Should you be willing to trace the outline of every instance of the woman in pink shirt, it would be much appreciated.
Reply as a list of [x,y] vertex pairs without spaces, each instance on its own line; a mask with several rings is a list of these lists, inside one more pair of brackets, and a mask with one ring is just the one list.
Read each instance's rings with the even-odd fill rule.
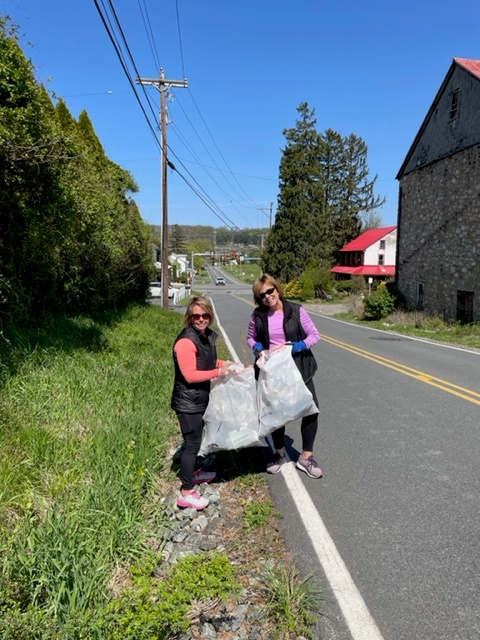
[[[313,377],[317,369],[317,363],[310,348],[320,340],[320,335],[309,315],[301,305],[289,301],[284,298],[282,285],[269,274],[263,274],[253,285],[254,300],[258,306],[251,315],[247,337],[247,342],[257,358],[263,349],[268,349],[288,343],[292,344],[292,355],[307,387],[312,394],[314,402],[318,406]],[[296,467],[312,478],[321,478],[323,474],[313,455],[313,448],[318,426],[318,414],[303,417],[301,424],[302,452],[296,462]],[[267,465],[267,472],[274,474],[278,473],[286,461],[284,442],[285,428],[284,425],[271,433],[275,451],[274,457]]]
[[216,344],[217,334],[209,327],[214,321],[213,307],[209,300],[203,297],[194,297],[188,305],[184,318],[185,327],[175,340],[173,351],[175,373],[171,404],[172,409],[176,412],[180,425],[184,441],[184,448],[182,453],[180,473],[182,485],[176,502],[179,507],[192,507],[198,510],[204,509],[210,503],[207,499],[200,496],[193,486],[214,480],[215,474],[196,467],[204,427],[203,416],[208,405],[211,379],[227,375],[230,362],[217,359]]

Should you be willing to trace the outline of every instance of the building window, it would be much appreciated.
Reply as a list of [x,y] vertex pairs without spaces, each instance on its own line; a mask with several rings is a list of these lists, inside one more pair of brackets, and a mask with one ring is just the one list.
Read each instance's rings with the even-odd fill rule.
[[451,102],[449,116],[450,114],[450,121],[451,121],[455,120],[458,116],[459,104],[459,94],[460,92],[457,88],[451,95]]
[[384,265],[384,254],[379,254],[378,257],[378,265]]
[[417,286],[417,296],[416,305],[417,309],[423,309],[424,307],[424,284],[422,283],[418,283]]
[[385,239],[381,239],[383,240],[380,240],[380,250],[385,250]]

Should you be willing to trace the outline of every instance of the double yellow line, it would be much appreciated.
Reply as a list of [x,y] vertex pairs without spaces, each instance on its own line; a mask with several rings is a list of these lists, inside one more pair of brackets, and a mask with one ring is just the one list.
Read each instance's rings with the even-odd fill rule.
[[[327,336],[322,333],[321,338],[323,341],[348,351],[359,356],[408,376],[475,404],[480,406],[480,393],[474,391],[454,384],[450,382],[407,366],[395,361],[382,357],[360,348]],[[230,294],[234,297],[254,307],[253,303],[243,297],[234,294]]]
[[359,356],[425,383],[475,404],[480,405],[480,393],[474,391],[454,384],[446,380],[441,379],[422,371],[417,370],[401,363],[391,360],[354,346],[340,341],[322,334],[322,340],[337,347],[341,348]]

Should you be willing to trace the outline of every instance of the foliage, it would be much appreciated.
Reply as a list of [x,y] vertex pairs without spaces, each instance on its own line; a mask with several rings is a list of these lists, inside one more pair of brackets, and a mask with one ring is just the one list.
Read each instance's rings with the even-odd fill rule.
[[395,296],[389,293],[386,287],[379,287],[369,296],[364,299],[364,318],[367,319],[378,320],[382,318],[386,318],[393,310],[395,305]]
[[17,42],[15,29],[0,20],[0,308],[10,318],[26,318],[32,312],[93,312],[145,299],[152,266],[149,230],[143,222],[136,205],[129,195],[138,189],[130,174],[107,158],[85,111],[76,122],[61,99],[55,107],[44,87],[37,84],[31,63],[27,61]]
[[299,300],[302,296],[302,288],[300,282],[297,280],[292,280],[284,286],[284,295],[286,298]]
[[106,608],[101,625],[109,634],[101,637],[107,637],[111,640],[122,640],[126,638],[134,638],[139,640],[155,638],[166,639],[177,633],[188,630],[189,624],[188,614],[190,607],[195,600],[208,600],[218,598],[224,599],[239,590],[239,585],[236,580],[235,571],[227,557],[217,552],[181,557],[162,581],[153,576],[152,567],[147,567],[147,571],[139,571],[134,567],[132,571],[132,587],[124,591],[120,597]]
[[244,523],[247,533],[251,531],[254,528],[263,526],[268,522],[270,517],[276,513],[273,505],[271,502],[251,502],[245,506],[244,515]]
[[325,265],[316,260],[310,262],[305,270],[302,274],[302,279],[311,281],[313,285],[313,295],[310,295],[310,290],[309,293],[308,298],[325,298],[332,293],[332,276],[328,265]]
[[265,270],[285,282],[299,278],[307,263],[313,259],[330,266],[335,260],[335,252],[361,232],[362,216],[373,216],[376,209],[384,204],[384,199],[374,196],[374,188],[377,176],[370,180],[367,162],[367,147],[364,141],[354,134],[344,137],[330,128],[323,134],[317,133],[314,111],[309,108],[307,103],[303,103],[296,109],[300,115],[294,128],[283,130],[286,141],[280,165],[278,208],[274,224],[268,237],[262,256]]
[[[169,406],[172,372],[171,345],[181,326],[181,317],[157,307],[135,307],[122,314],[118,312],[95,319],[58,317],[31,323],[27,329],[5,325],[0,354],[9,367],[3,374],[0,408],[0,545],[2,549],[2,570],[0,574],[0,637],[5,638],[50,637],[46,635],[27,635],[27,628],[52,628],[52,639],[63,636],[53,630],[75,626],[77,619],[89,625],[106,604],[106,586],[116,566],[125,565],[145,552],[147,538],[158,545],[168,524],[158,508],[149,508],[148,499],[166,453],[168,439],[177,427]],[[69,637],[96,637],[88,634]]]
[[267,608],[270,618],[274,620],[277,632],[295,632],[298,636],[302,635],[313,639],[312,626],[316,620],[322,595],[322,591],[316,584],[312,576],[301,579],[294,569],[285,567],[278,568],[266,563],[261,574],[261,582],[267,602]]
[[362,276],[355,276],[349,279],[341,280],[336,281],[334,286],[336,291],[340,293],[342,292],[345,293],[359,294],[365,291],[366,285],[365,278]]

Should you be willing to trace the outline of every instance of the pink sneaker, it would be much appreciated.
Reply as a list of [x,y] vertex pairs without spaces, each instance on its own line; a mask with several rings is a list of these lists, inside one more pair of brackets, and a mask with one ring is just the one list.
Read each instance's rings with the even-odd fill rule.
[[197,491],[191,490],[186,494],[180,493],[177,499],[177,506],[183,508],[193,508],[197,510],[201,510],[205,508],[209,505],[209,501],[207,499],[200,496]]
[[213,472],[208,472],[201,469],[197,469],[193,474],[193,484],[196,485],[204,483],[208,483],[215,479],[217,473]]

